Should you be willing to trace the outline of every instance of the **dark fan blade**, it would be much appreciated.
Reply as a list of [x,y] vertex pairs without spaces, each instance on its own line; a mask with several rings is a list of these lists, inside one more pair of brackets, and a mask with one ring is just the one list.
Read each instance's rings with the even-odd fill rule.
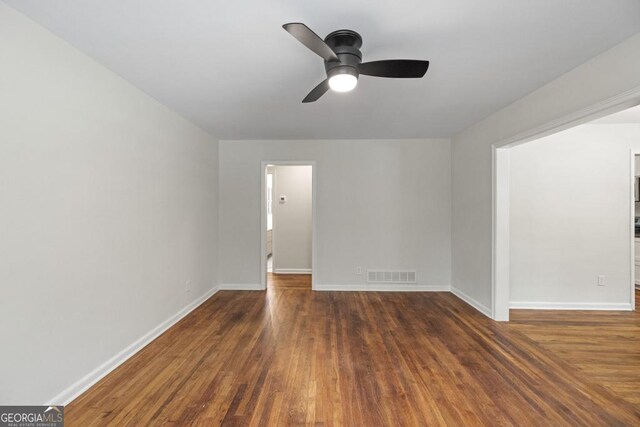
[[359,64],[359,73],[362,75],[367,75],[379,77],[398,78],[420,78],[424,76],[429,66],[429,61],[415,60],[383,60],[379,61],[376,61]]
[[319,84],[304,98],[302,102],[305,103],[314,102],[320,98],[324,93],[326,93],[329,89],[328,79],[326,79]]
[[289,23],[283,25],[283,28],[304,45],[327,61],[338,61],[338,58],[333,50],[316,34],[304,24],[300,23]]

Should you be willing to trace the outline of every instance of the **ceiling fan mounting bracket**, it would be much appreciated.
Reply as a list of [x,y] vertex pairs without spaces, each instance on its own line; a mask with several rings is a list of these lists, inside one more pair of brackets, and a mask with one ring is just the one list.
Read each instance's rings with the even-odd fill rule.
[[356,32],[352,30],[344,29],[338,30],[332,32],[325,37],[324,41],[328,45],[333,49],[340,47],[352,47],[358,50],[362,45],[362,37]]

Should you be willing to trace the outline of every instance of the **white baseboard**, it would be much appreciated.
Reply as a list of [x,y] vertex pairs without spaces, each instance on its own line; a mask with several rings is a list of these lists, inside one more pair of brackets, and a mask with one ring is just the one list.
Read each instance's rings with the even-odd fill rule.
[[188,305],[124,349],[54,397],[46,402],[45,405],[67,405],[76,398],[139,351],[207,300],[218,291],[218,287],[214,287],[203,295]]
[[365,291],[388,292],[430,292],[441,291],[446,292],[450,291],[450,285],[431,285],[409,284],[372,284],[315,284],[315,290],[320,291]]
[[220,286],[220,290],[241,290],[245,291],[260,290],[264,290],[260,284],[221,284]]
[[527,302],[513,301],[509,303],[509,309],[525,309],[548,310],[591,310],[614,311],[632,311],[633,309],[630,303],[592,303],[570,302],[563,303],[551,302]]
[[289,268],[287,269],[274,269],[274,273],[277,274],[312,274],[312,270],[310,269],[296,269]]
[[489,318],[493,318],[491,309],[468,295],[462,291],[456,288],[452,287],[451,292],[459,298]]

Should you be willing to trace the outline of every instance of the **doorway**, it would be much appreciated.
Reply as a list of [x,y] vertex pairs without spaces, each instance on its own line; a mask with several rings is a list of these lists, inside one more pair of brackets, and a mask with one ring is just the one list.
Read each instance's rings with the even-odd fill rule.
[[261,289],[280,288],[315,289],[315,235],[315,183],[315,161],[262,161],[261,168]]
[[630,130],[627,117],[622,121],[615,113],[602,118],[603,109],[596,120],[579,120],[553,132],[542,132],[537,135],[494,148],[493,155],[494,174],[493,179],[493,312],[495,320],[509,320],[509,308],[534,309],[630,310],[635,308],[635,267],[634,246],[635,212],[633,200],[638,198],[634,191],[636,170],[635,157],[640,146],[636,131]]

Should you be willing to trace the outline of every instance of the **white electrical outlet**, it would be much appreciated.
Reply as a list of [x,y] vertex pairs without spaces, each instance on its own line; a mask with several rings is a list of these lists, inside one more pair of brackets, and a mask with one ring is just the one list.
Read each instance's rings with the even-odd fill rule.
[[355,271],[357,275],[361,275],[362,273],[362,269],[359,265],[358,267],[356,267]]
[[190,280],[186,280],[185,283],[185,292],[190,292],[191,290],[191,284]]
[[598,278],[598,286],[605,286],[605,276],[603,275],[599,275]]

